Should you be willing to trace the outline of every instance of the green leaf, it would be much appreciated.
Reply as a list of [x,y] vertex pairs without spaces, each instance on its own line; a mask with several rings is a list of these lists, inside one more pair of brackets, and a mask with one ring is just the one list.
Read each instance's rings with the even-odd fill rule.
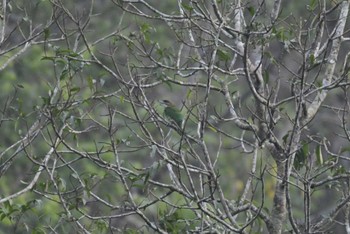
[[323,158],[321,147],[319,144],[316,149],[316,155],[317,163],[318,165],[322,165],[324,161]]
[[317,0],[311,0],[310,3],[309,7],[310,5],[310,10],[314,10],[316,8],[317,4]]
[[60,76],[60,80],[63,80],[67,78],[69,74],[69,71],[66,67],[62,72]]
[[227,62],[230,58],[230,57],[229,53],[223,50],[219,49],[218,48],[217,52],[219,59],[219,60]]
[[265,83],[268,83],[269,81],[270,76],[269,78],[269,72],[266,70],[264,70],[263,77]]
[[45,234],[46,233],[45,230],[40,227],[36,227],[32,230],[32,234]]
[[145,23],[143,23],[140,27],[140,28],[143,33],[148,32],[151,28],[151,26],[149,24]]
[[282,138],[285,145],[286,144],[289,136],[289,133],[285,134]]
[[188,89],[188,90],[186,94],[186,98],[188,101],[191,97],[192,93],[192,89]]
[[19,88],[24,89],[24,86],[21,84],[20,84],[15,85]]
[[192,11],[194,8],[191,6],[185,3],[182,3],[181,6],[185,9],[189,11]]
[[94,89],[94,84],[92,76],[88,76],[87,79],[88,86],[91,91],[95,90]]
[[45,41],[49,38],[50,34],[50,29],[49,28],[45,28],[44,31],[44,37]]
[[308,156],[309,152],[309,145],[308,143],[304,143],[300,149],[296,152],[295,158],[293,164],[296,170],[300,170],[305,164],[305,162]]
[[150,172],[146,173],[145,174],[144,181],[143,185],[147,185],[148,182],[150,177]]
[[70,92],[75,94],[79,92],[80,91],[80,87],[74,87],[70,89]]
[[98,230],[100,233],[104,233],[108,230],[109,226],[109,223],[103,220],[97,220],[96,223]]
[[323,86],[322,81],[316,81],[315,85],[317,85],[315,86],[319,88]]
[[310,65],[314,65],[315,63],[315,58],[314,54],[311,54],[309,58],[310,60]]
[[55,61],[55,58],[53,57],[45,56],[40,59],[43,60]]
[[247,7],[247,9],[251,16],[253,16],[255,13],[255,8],[251,6]]
[[137,229],[127,228],[123,230],[123,233],[128,234],[138,234],[139,232]]
[[333,176],[344,174],[348,171],[341,165],[340,166],[335,168],[335,171],[334,169],[330,170],[333,172]]
[[150,35],[150,31],[152,28],[149,24],[145,23],[144,23],[140,26],[140,30],[143,36],[146,43],[150,43],[151,42]]
[[207,128],[214,132],[218,132],[215,128],[209,125],[207,125]]
[[350,150],[350,146],[345,146],[347,147],[342,147],[341,151],[340,152],[340,153],[349,152]]
[[73,57],[77,57],[80,55],[75,52],[69,49],[60,49],[60,48],[56,50],[56,56],[64,56],[62,57],[68,56]]

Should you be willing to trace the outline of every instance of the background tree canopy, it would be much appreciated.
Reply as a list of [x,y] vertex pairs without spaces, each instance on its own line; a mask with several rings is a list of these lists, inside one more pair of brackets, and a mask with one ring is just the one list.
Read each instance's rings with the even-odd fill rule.
[[[350,69],[348,21],[350,1],[212,0],[179,0],[175,1],[133,0],[66,1],[62,0],[3,0],[0,10],[0,230],[5,233],[186,233],[221,233],[225,232],[244,233],[350,233],[349,110],[348,78]],[[162,105],[161,100],[170,100],[181,113],[174,121]]]

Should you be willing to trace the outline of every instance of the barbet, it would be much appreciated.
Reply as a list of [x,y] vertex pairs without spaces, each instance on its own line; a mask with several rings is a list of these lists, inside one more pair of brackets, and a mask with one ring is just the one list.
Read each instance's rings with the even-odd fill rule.
[[167,118],[171,120],[181,129],[182,129],[183,125],[183,115],[179,109],[172,103],[168,100],[162,100],[159,102],[165,106],[164,110],[164,114]]

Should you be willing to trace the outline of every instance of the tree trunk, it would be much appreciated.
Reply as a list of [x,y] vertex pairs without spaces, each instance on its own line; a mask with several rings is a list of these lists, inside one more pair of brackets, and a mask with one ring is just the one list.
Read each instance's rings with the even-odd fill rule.
[[274,234],[278,234],[282,233],[283,223],[285,222],[286,216],[286,200],[285,185],[286,171],[285,169],[286,165],[286,161],[282,162],[277,162],[277,179],[275,191],[275,194],[273,202],[273,206],[271,214],[271,225],[267,228],[269,229],[269,233]]

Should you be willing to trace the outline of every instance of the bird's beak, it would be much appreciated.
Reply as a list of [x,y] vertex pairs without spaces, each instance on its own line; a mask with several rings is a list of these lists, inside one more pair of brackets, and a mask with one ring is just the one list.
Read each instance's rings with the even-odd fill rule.
[[167,101],[165,100],[159,100],[159,103],[163,105],[167,105]]

